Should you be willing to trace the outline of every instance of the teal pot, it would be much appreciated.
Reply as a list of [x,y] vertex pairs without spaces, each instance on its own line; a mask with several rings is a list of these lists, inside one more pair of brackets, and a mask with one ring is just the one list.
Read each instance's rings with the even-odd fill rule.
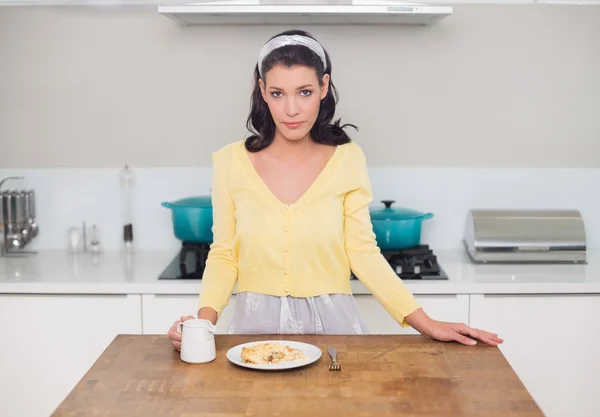
[[213,235],[212,231],[213,221],[213,214],[211,196],[194,196],[171,202],[163,202],[161,206],[171,209],[172,215],[172,221],[174,233],[177,238],[184,242],[199,243],[209,244],[213,242]]
[[424,213],[414,210],[406,208],[393,208],[392,205],[395,201],[389,200],[383,200],[384,208],[374,208],[370,209],[370,213],[374,231],[379,248],[383,250],[393,250],[404,249],[419,246],[421,243],[421,229],[422,221],[433,217],[433,213]]

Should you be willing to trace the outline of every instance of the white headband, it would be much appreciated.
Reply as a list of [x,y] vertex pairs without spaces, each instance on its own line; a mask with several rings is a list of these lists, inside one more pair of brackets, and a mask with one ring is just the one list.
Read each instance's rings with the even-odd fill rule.
[[274,50],[289,45],[301,45],[307,47],[319,56],[323,64],[325,70],[327,66],[325,52],[322,46],[315,40],[309,37],[300,35],[283,35],[274,38],[267,42],[260,51],[258,62],[258,66],[261,77],[263,76],[262,71],[262,63],[265,57]]

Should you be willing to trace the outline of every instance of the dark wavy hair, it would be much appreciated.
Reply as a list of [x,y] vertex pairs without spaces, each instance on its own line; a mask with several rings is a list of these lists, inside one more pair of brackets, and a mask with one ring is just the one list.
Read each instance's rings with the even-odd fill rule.
[[[323,68],[323,64],[318,55],[309,48],[301,45],[287,45],[274,50],[266,56],[262,63],[260,71],[257,64],[254,71],[254,86],[251,96],[251,108],[246,125],[251,134],[245,141],[245,147],[250,152],[258,152],[271,144],[274,138],[276,127],[268,107],[262,96],[259,83],[261,73],[265,74],[277,64],[289,67],[296,65],[302,65],[314,68],[321,86],[324,74],[328,74],[330,78],[328,93],[321,101],[319,112],[316,120],[310,132],[310,136],[314,142],[331,145],[340,145],[352,141],[343,129],[349,126],[358,130],[356,126],[351,124],[340,125],[341,119],[331,123],[335,113],[335,108],[338,101],[338,93],[331,79],[332,65],[328,54],[325,50],[327,69]],[[289,30],[274,36],[270,39],[283,35],[300,35],[315,38],[307,32],[299,30]]]

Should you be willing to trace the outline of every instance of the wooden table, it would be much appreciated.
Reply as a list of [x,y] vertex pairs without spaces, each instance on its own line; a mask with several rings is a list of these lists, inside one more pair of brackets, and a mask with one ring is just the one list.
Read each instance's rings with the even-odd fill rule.
[[[182,362],[166,336],[118,335],[54,413],[54,417],[81,416],[175,416],[179,417],[202,416],[208,417],[269,416],[295,417],[412,416],[476,416],[521,417],[544,416],[498,349],[480,344],[474,347],[430,341],[420,336],[259,336],[216,335],[217,359],[209,364],[189,364]],[[276,372],[256,371],[232,365],[226,358],[226,351],[237,344],[267,339],[283,339],[301,341],[317,345],[323,352],[321,359],[308,367]],[[327,350],[329,346],[338,348],[338,359],[342,366],[341,372],[330,372]]]

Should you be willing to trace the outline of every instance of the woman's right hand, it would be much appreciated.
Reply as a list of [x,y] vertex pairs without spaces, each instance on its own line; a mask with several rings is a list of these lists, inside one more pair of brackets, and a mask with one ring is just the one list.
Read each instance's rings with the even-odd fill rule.
[[176,350],[180,350],[181,346],[182,335],[177,329],[178,324],[187,320],[196,318],[192,316],[181,316],[179,320],[174,322],[174,323],[171,327],[168,332],[168,336],[171,340],[171,344]]

